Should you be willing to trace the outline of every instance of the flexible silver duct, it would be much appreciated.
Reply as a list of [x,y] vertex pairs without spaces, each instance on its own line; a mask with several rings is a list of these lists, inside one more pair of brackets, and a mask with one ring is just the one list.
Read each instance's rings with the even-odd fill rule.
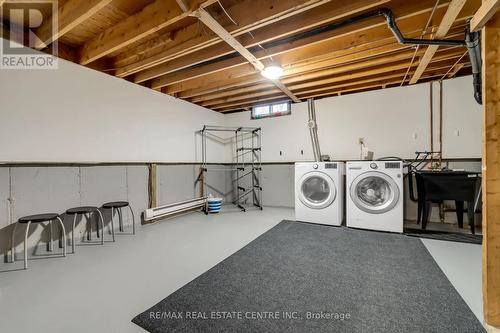
[[318,136],[317,129],[316,113],[315,108],[315,103],[313,98],[309,98],[311,99],[308,99],[308,114],[309,118],[307,123],[309,128],[310,134],[313,150],[314,158],[315,162],[320,162],[321,160],[321,154]]

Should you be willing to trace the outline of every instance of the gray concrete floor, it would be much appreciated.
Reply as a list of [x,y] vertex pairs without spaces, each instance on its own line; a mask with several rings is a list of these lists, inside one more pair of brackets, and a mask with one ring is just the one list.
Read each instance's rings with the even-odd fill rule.
[[[132,318],[218,263],[284,219],[294,219],[293,209],[267,208],[263,211],[250,211],[246,213],[231,211],[207,217],[196,213],[144,227],[140,227],[136,236],[119,235],[116,243],[107,243],[103,246],[77,246],[77,253],[66,258],[56,258],[30,261],[29,271],[15,270],[22,267],[22,262],[0,266],[0,283],[0,332],[86,332],[143,332],[143,330],[130,322]],[[462,244],[430,240],[424,240],[425,245],[455,287],[478,317],[482,319],[481,286],[481,247],[477,245]]]

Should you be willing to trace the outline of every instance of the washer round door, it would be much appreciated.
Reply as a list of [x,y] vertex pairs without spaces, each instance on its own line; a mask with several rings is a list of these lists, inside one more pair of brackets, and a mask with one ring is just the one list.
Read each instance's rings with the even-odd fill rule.
[[337,194],[336,186],[333,180],[327,175],[321,172],[314,171],[306,174],[302,177],[299,183],[299,198],[302,203],[308,207],[314,209],[322,209],[329,206],[335,199]]
[[381,214],[389,211],[395,207],[399,201],[400,193],[398,186],[392,178],[385,174],[380,172],[371,171],[359,175],[352,183],[350,187],[350,196],[355,205],[364,212],[375,214]]

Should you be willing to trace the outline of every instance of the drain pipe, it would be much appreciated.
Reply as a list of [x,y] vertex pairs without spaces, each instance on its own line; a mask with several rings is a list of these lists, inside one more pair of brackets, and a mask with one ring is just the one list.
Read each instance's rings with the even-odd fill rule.
[[314,159],[315,162],[321,162],[321,154],[318,136],[317,129],[316,113],[315,108],[315,103],[313,97],[308,100],[308,114],[309,118],[307,124],[309,128],[312,145],[313,149]]
[[[470,32],[470,20],[467,22],[465,32],[465,37],[464,41],[460,40],[434,39],[436,40],[424,39],[419,39],[405,38],[397,26],[393,15],[392,11],[386,8],[378,10],[378,15],[382,15],[386,20],[388,26],[391,31],[400,44],[425,45],[459,46],[467,47],[472,68],[473,76],[474,98],[478,104],[482,104],[482,88],[481,65],[480,34],[479,32]],[[367,14],[369,15],[376,15],[374,12]]]
[[371,11],[348,19],[342,23],[342,25],[351,24],[358,22],[362,20],[368,19],[379,16],[383,16],[384,17],[389,28],[397,40],[400,44],[423,45],[430,45],[453,46],[466,46],[465,41],[461,40],[439,39],[425,39],[405,38],[402,34],[397,25],[393,14],[391,10],[387,8],[382,8],[380,9]]
[[470,32],[470,20],[466,26],[465,36],[465,40],[468,51],[471,64],[473,77],[474,95],[477,103],[482,104],[482,77],[481,70],[482,64],[480,44],[480,32]]
[[460,46],[465,47],[468,49],[473,72],[474,84],[474,94],[476,101],[480,104],[482,104],[481,79],[481,61],[480,38],[480,34],[477,32],[470,32],[470,24],[468,24],[465,32],[465,36],[464,40],[438,39],[427,39],[405,38],[398,27],[393,14],[391,10],[387,8],[382,8],[376,10],[370,11],[366,13],[352,17],[340,22],[333,23],[318,29],[313,33],[320,33],[333,30],[365,20],[381,16],[385,18],[388,27],[391,31],[396,39],[400,44],[411,45],[428,45],[451,46]]

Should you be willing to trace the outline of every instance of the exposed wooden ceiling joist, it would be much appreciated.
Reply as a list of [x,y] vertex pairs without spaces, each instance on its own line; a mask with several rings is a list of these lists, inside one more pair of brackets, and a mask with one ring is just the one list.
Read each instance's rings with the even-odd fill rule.
[[479,9],[473,17],[471,21],[471,31],[478,31],[482,29],[486,24],[495,14],[500,8],[500,0],[485,0]]
[[[248,32],[301,13],[307,10],[329,2],[332,0],[289,0],[285,1],[265,0],[253,0],[249,1],[240,2],[227,9],[231,16],[238,24],[236,27],[233,23],[225,28],[235,37],[239,36]],[[214,34],[206,34],[202,32],[197,24],[193,24],[176,32],[173,43],[167,49],[149,56],[148,55],[137,57],[133,63],[123,64],[118,57],[115,66],[119,67],[116,72],[117,77],[124,77],[155,66],[190,54],[208,47],[219,43],[220,39]],[[254,9],[259,7],[259,11]]]
[[[350,92],[367,91],[365,90],[379,89],[391,86],[398,86],[404,76],[405,72],[401,72],[399,76],[395,75],[391,75],[385,76],[380,80],[373,79],[369,80],[361,80],[357,82],[349,83],[344,85],[332,86],[332,89],[323,91],[316,91],[312,90],[301,95],[301,98],[307,99],[308,98],[314,98],[337,95],[341,95]],[[280,98],[272,97],[270,98],[256,99],[250,103],[237,103],[233,106],[227,106],[214,109],[220,112],[230,112],[250,108],[253,106],[264,103],[269,103],[280,100]],[[425,74],[422,78],[423,80],[436,79],[442,76],[446,69],[446,67],[436,68],[432,67],[433,71]],[[391,76],[395,79],[390,80]]]
[[[288,78],[293,76],[300,77],[307,74],[308,71],[322,69],[326,70],[333,67],[340,69],[344,66],[349,69],[364,68],[368,64],[378,61],[381,55],[394,53],[399,50],[409,50],[409,46],[404,46],[393,42],[389,43],[373,43],[373,48],[365,48],[364,44],[344,50],[330,52],[331,56],[320,61],[310,62],[306,61],[285,67],[285,74],[284,79],[287,84],[289,83]],[[210,84],[207,80],[207,85],[189,90],[183,90],[178,96],[182,98],[190,98],[194,96],[201,96],[193,101],[199,102],[205,99],[209,99],[215,92],[221,95],[232,95],[231,90],[236,90],[236,93],[247,93],[251,90],[264,88],[263,81],[260,75],[253,74],[239,78],[231,78],[227,80],[216,80],[214,75],[208,76],[215,81]],[[409,51],[404,54],[411,58],[412,52]],[[455,29],[460,32],[464,29],[459,26]],[[360,62],[363,60],[367,60],[367,62]],[[319,76],[320,72],[315,73]],[[164,91],[168,92],[168,88]]]
[[218,0],[193,0],[195,5],[191,6],[192,10],[185,12],[174,2],[162,0],[158,0],[147,6],[140,12],[131,16],[102,33],[86,43],[81,47],[80,54],[80,64],[85,65],[120,49],[181,20],[190,15],[191,11],[194,9],[207,7]]
[[[455,21],[465,4],[467,0],[452,0],[449,5],[448,9],[439,26],[435,34],[435,39],[441,39],[445,38],[454,21]],[[410,80],[410,84],[415,84],[420,78],[436,52],[439,46],[435,45],[432,45],[427,47],[426,51],[420,62],[420,63],[416,71]]]
[[459,64],[455,64],[451,70],[447,75],[447,78],[451,78],[455,76],[458,72],[459,71],[465,66],[465,63],[457,63]]
[[[374,58],[376,54],[378,58],[385,55],[393,56],[398,51],[409,50],[411,46],[396,44],[391,38],[390,42],[385,42],[384,44],[374,43],[372,48],[365,48],[366,44],[343,51],[330,52],[330,57],[321,60],[308,62],[305,61],[285,68],[285,79],[292,77],[300,77],[307,72],[316,71],[323,68],[332,68],[330,67],[342,68],[341,66],[356,63],[353,68],[364,68],[363,63],[359,63],[360,61],[372,58]],[[218,90],[202,90],[198,93],[192,91],[187,94],[180,94],[179,97],[186,98],[195,96],[199,97],[190,98],[189,100],[196,103],[216,98],[221,98],[229,95],[246,94],[254,90],[265,89],[269,85],[258,76],[254,75],[244,83],[252,82],[256,84],[248,85],[244,87],[235,89],[231,82],[227,82],[227,86],[220,85]],[[319,73],[315,73],[318,77],[312,84],[319,84],[320,79]],[[403,59],[409,54],[410,53],[406,53]],[[464,30],[459,27],[458,30]],[[223,88],[232,88],[225,90]]]
[[[281,20],[265,27],[255,30],[251,33],[239,37],[238,41],[246,48],[258,46],[270,41],[292,35],[295,33],[309,29],[350,15],[354,13],[378,6],[388,2],[388,0],[354,0],[354,1],[342,4],[331,3],[337,6],[330,11],[325,11],[324,6],[318,7],[303,13],[300,20],[292,16]],[[233,53],[233,49],[227,45],[219,43],[214,45],[192,53],[189,56],[173,59],[167,62],[142,71],[134,77],[134,82],[141,82],[174,72],[174,71],[196,65],[205,61],[218,58]],[[245,62],[240,57],[240,63]]]
[[[296,101],[307,98],[330,96],[408,84],[418,76],[420,82],[470,74],[469,57],[460,58],[464,51],[461,47],[420,48],[412,62],[414,51],[411,46],[398,43],[382,18],[376,17],[348,25],[340,24],[343,20],[377,9],[387,8],[392,11],[403,36],[410,38],[427,38],[462,39],[466,20],[476,14],[477,26],[485,21],[499,1],[485,0],[481,10],[481,0],[440,0],[435,10],[436,0],[350,0],[134,0],[92,0],[86,1],[64,0],[59,13],[60,32],[43,39],[47,41],[58,40],[60,56],[70,60],[104,72],[221,112],[247,109],[256,103],[282,100],[292,95]],[[230,40],[230,45],[191,14],[202,8],[225,31],[224,40]],[[273,83],[260,74],[263,67],[275,62],[285,69],[280,81]],[[423,29],[429,20],[430,28],[422,37]],[[51,45],[43,51],[50,52]]]
[[[36,45],[36,48],[43,49],[80,24],[91,17],[103,8],[112,2],[114,0],[89,0],[85,1],[77,0],[68,0],[59,7],[57,14],[44,22],[37,30],[37,35],[40,39],[40,43]],[[56,23],[54,23],[54,19],[58,19]]]
[[[194,12],[193,15],[199,18],[201,22],[202,22],[214,32],[223,40],[227,43],[236,51],[248,61],[256,70],[261,72],[264,71],[265,65],[259,60],[241,44],[227,31],[205,10],[201,8]],[[270,81],[277,87],[294,102],[301,102],[301,100],[294,95],[279,79],[275,79]]]
[[[396,71],[401,71],[407,69],[409,65],[408,57],[401,53],[399,56],[390,56],[384,57],[376,62],[372,60],[365,62],[364,67],[358,67],[354,64],[351,66],[341,66],[336,69],[320,71],[316,73],[310,73],[309,76],[315,75],[319,78],[310,82],[310,78],[303,76],[298,76],[289,81],[285,81],[291,90],[295,92],[305,89],[310,89],[318,86],[332,84],[373,75],[380,75],[384,73],[390,73]],[[451,50],[444,50],[432,60],[436,62],[446,63],[446,68],[449,68],[462,53],[458,50],[451,49]],[[236,97],[224,98],[213,101],[201,102],[201,105],[211,108],[219,104],[223,104],[229,101],[238,101],[245,98],[253,92],[249,91]],[[258,93],[258,96],[272,95],[274,91],[265,90]],[[418,61],[412,65],[417,66]],[[355,74],[350,72],[356,70]]]
[[177,3],[183,12],[189,12],[189,4],[184,0],[176,0]]
[[[303,80],[299,77],[295,78],[295,83],[288,85],[291,90],[300,96],[300,91],[344,82],[369,76],[375,76],[387,73],[391,73],[401,71],[405,71],[409,65],[408,61],[391,61],[392,57],[389,56],[383,59],[385,62],[355,71],[347,71],[344,73],[340,72],[334,75],[324,76],[312,81]],[[248,98],[254,96],[263,96],[273,94],[269,89],[263,89],[261,90],[255,90],[247,91],[246,93],[233,96],[214,99],[207,98],[204,102],[199,102],[201,106],[211,107],[228,102],[232,102]],[[447,53],[439,57],[435,58],[436,62],[446,63],[446,68],[450,68],[450,59],[454,59],[459,56],[459,53],[454,52],[452,53]],[[413,66],[418,65],[418,62],[413,64]]]
[[[332,40],[330,47],[327,51],[349,48],[353,45],[364,43],[374,40],[378,40],[382,38],[389,38],[394,42],[394,37],[381,20],[376,20],[351,27],[347,27],[313,36],[299,40],[293,42],[275,46],[256,52],[255,55],[261,60],[271,57],[276,57],[285,53],[297,51],[297,55],[302,51],[298,49],[306,50],[303,57],[310,57],[315,55],[306,51],[308,48]],[[195,89],[195,86],[206,87],[214,82],[237,77],[244,75],[249,75],[253,73],[252,69],[248,67],[245,68],[237,67],[245,62],[240,58],[233,58],[214,63],[204,66],[199,66],[174,73],[168,74],[153,80],[152,86],[155,90],[165,86],[169,86],[167,90],[170,93],[176,93],[184,90]],[[430,12],[425,11],[417,15],[412,14],[399,18],[398,23],[403,31],[421,31],[422,27],[422,21],[428,18]],[[439,8],[434,15],[438,18],[443,16],[446,8]],[[201,77],[207,75],[221,71],[220,75],[213,75],[205,79]],[[281,64],[286,65],[288,61],[286,61]],[[229,75],[225,77],[226,71]],[[338,38],[338,42],[333,41]],[[428,11],[432,9],[428,7]]]

